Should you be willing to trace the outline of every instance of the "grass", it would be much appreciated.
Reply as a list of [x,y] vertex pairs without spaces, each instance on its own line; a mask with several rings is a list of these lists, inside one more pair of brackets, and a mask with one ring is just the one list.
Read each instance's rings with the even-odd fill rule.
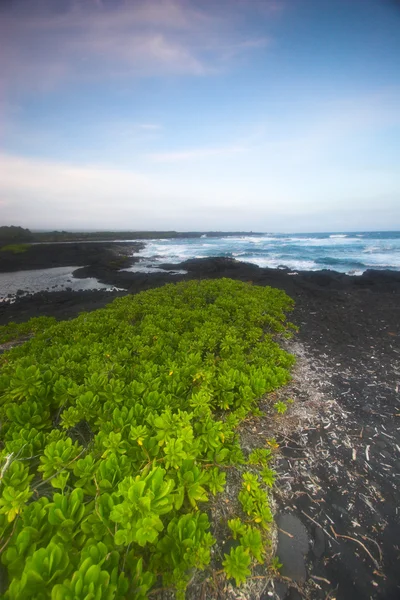
[[18,254],[26,252],[29,248],[31,244],[10,244],[0,248],[0,251],[5,252],[10,252],[14,254]]

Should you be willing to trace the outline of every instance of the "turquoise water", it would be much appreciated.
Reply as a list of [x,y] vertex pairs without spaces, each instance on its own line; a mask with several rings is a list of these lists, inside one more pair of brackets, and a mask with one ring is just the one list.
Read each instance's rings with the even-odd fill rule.
[[368,269],[387,269],[400,270],[400,232],[359,232],[353,233],[285,234],[269,234],[219,238],[205,237],[193,239],[150,240],[142,251],[137,254],[140,259],[139,263],[131,271],[152,271],[165,262],[176,264],[190,258],[222,256],[256,264],[262,267],[273,267],[285,266],[296,271],[330,269],[345,273],[359,275]]
[[[162,240],[149,240],[143,250],[136,255],[139,259],[138,263],[128,270],[135,272],[166,272],[159,267],[164,263],[178,264],[186,259],[216,256],[228,257],[266,267],[275,268],[285,266],[294,271],[329,269],[349,274],[360,275],[367,269],[389,269],[400,271],[400,232],[358,232],[356,233],[294,234],[270,234],[229,237],[209,237]],[[74,290],[104,288],[109,290],[115,288],[100,283],[95,279],[74,279],[72,273],[78,267],[60,267],[56,268],[8,273],[0,273],[0,302],[20,289],[28,292],[36,292],[48,289],[58,291],[70,288]],[[170,273],[177,274],[183,271],[175,269]]]

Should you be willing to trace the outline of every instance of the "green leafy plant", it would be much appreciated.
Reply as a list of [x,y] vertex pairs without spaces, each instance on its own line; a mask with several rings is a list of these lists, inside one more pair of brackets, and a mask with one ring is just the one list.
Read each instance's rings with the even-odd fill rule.
[[243,535],[246,531],[246,526],[239,517],[234,519],[228,520],[228,526],[232,532],[233,538],[234,540],[238,539],[238,536]]
[[243,476],[243,480],[242,489],[238,496],[240,502],[245,513],[249,515],[254,521],[254,522],[259,524],[267,530],[272,520],[272,515],[267,494],[260,486],[257,475],[254,475],[250,473],[245,473]]
[[0,327],[0,341],[19,339],[25,342],[0,355],[0,548],[9,583],[3,600],[32,598],[121,600],[125,598],[146,599],[159,578],[182,598],[195,570],[209,566],[214,540],[204,505],[225,489],[227,469],[248,464],[253,472],[244,474],[239,500],[251,524],[233,518],[228,524],[238,544],[224,560],[225,573],[239,584],[249,575],[252,564],[263,559],[271,513],[266,488],[272,484],[275,475],[268,466],[275,448],[271,440],[266,448],[253,449],[247,461],[241,448],[237,428],[246,417],[259,413],[256,399],[288,383],[294,358],[278,346],[277,337],[292,331],[285,318],[294,303],[280,290],[221,279],[185,282],[117,299],[105,308],[61,323],[46,317]]
[[68,576],[71,572],[72,568],[66,549],[61,545],[51,542],[48,546],[36,550],[27,560],[20,579],[15,578],[11,583],[6,596],[11,600],[27,600],[33,597],[43,597],[43,590],[52,588],[59,579]]
[[117,552],[113,552],[109,553],[106,545],[102,543],[98,543],[85,548],[82,553],[80,566],[73,574],[71,579],[62,584],[55,585],[52,591],[52,600],[74,600],[91,598],[95,598],[99,600],[112,600],[116,598],[124,598],[129,586],[128,581],[123,573],[118,573],[119,556]]
[[176,517],[170,522],[166,533],[157,545],[158,554],[156,558],[164,567],[164,580],[166,584],[173,582],[179,591],[181,597],[189,579],[191,570],[195,567],[201,569],[210,563],[210,549],[215,541],[212,535],[208,531],[209,525],[208,516],[204,513],[198,512],[194,514],[188,514]]
[[227,577],[235,579],[236,585],[239,585],[245,582],[247,578],[251,573],[250,566],[251,562],[251,558],[247,549],[240,545],[235,548],[232,548],[229,555],[225,554],[225,559],[222,563]]
[[278,556],[274,556],[276,557],[273,557],[269,566],[270,573],[276,576],[279,575],[280,571],[283,566]]
[[119,484],[116,496],[124,499],[120,504],[116,504],[110,515],[111,520],[121,525],[114,537],[116,545],[128,545],[135,542],[142,547],[149,543],[154,543],[157,539],[164,526],[160,516],[170,512],[173,508],[174,497],[171,492],[174,487],[173,479],[164,479],[166,471],[157,466],[144,477],[138,476],[134,479],[130,477],[126,478]]
[[258,562],[263,563],[264,548],[264,544],[261,533],[257,528],[248,526],[240,537],[240,542],[243,547],[249,551],[249,552]]
[[273,404],[274,408],[278,414],[285,414],[288,408],[286,403],[282,401],[279,401]]
[[266,467],[261,470],[260,475],[265,485],[271,488],[274,484],[277,476],[276,471],[267,467]]
[[253,465],[266,466],[271,459],[272,458],[272,454],[271,450],[263,448],[258,448],[251,452],[248,459],[248,464]]
[[195,465],[194,460],[185,460],[177,474],[178,479],[178,483],[175,502],[175,508],[180,509],[184,501],[185,497],[187,497],[192,507],[197,509],[197,502],[205,502],[209,499],[204,485],[209,483],[210,478],[208,474]]

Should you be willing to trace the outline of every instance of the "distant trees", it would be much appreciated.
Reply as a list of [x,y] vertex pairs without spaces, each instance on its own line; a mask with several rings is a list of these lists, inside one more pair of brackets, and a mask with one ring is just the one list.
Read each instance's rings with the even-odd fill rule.
[[34,241],[34,236],[29,229],[25,229],[19,226],[0,226],[0,244],[6,244],[24,242],[29,242]]

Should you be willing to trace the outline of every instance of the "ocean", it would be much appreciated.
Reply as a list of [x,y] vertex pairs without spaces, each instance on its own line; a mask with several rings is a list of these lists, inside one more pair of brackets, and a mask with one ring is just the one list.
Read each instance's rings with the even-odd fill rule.
[[400,270],[400,232],[359,232],[355,233],[270,234],[230,237],[209,237],[162,240],[155,239],[147,241],[145,249],[138,253],[139,261],[130,271],[152,272],[157,271],[162,263],[172,263],[176,264],[188,259],[216,256],[232,258],[264,267],[276,268],[284,266],[296,271],[329,269],[353,275],[361,275],[366,269],[385,269]]
[[[383,269],[400,270],[400,232],[359,232],[355,233],[261,234],[238,236],[187,238],[162,240],[158,239],[147,240],[143,250],[135,255],[139,260],[134,266],[126,270],[134,272],[166,272],[159,266],[164,263],[178,264],[188,259],[216,256],[233,258],[241,261],[253,263],[262,267],[286,267],[294,271],[329,269],[353,275],[361,275],[366,269]],[[0,301],[7,300],[8,295],[12,297],[20,290],[31,293],[47,290],[58,291],[68,289],[103,289],[112,290],[117,288],[99,283],[95,278],[75,279],[72,274],[77,267],[72,266],[10,273],[0,273]],[[169,273],[178,273],[183,272],[176,268]]]
[[95,289],[112,290],[119,289],[112,286],[100,283],[94,278],[77,279],[72,276],[73,271],[79,268],[78,266],[58,267],[53,268],[0,273],[0,301],[4,301],[9,296],[14,297],[19,289],[25,292],[34,293],[43,291],[84,290],[91,290]]

